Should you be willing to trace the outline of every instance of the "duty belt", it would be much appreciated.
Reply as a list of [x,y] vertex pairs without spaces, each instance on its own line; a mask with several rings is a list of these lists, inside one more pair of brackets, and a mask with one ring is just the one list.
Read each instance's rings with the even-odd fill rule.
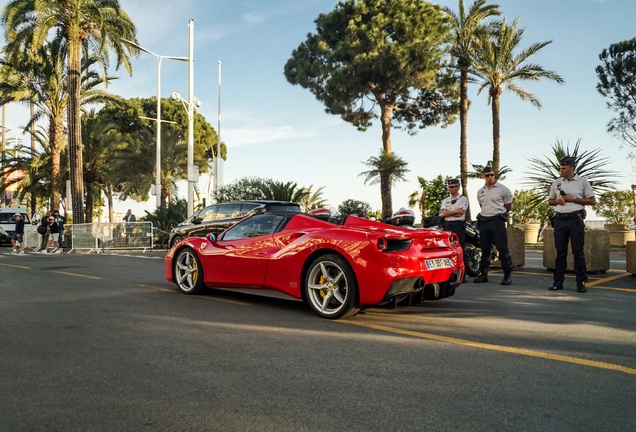
[[584,215],[583,211],[575,211],[577,212],[565,213],[556,213],[554,217],[558,220],[569,220],[578,219],[579,217],[583,217],[584,219]]

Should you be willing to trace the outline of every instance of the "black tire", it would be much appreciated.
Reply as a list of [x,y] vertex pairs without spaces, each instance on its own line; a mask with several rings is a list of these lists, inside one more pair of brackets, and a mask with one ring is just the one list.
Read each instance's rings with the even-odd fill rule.
[[305,297],[311,309],[323,318],[332,319],[344,318],[357,314],[360,310],[358,302],[358,287],[354,272],[346,260],[338,255],[331,254],[321,256],[313,261],[309,267],[304,282]]
[[174,280],[180,290],[181,291],[186,294],[196,294],[200,293],[205,289],[203,273],[203,269],[200,261],[195,251],[191,248],[183,248],[177,255],[174,261]]
[[173,238],[171,244],[168,246],[171,248],[173,247],[184,239],[185,238],[179,235],[178,235]]
[[481,258],[482,253],[481,249],[476,247],[473,245],[467,245],[464,251],[464,257],[465,271],[468,276],[474,277],[479,274],[479,266]]

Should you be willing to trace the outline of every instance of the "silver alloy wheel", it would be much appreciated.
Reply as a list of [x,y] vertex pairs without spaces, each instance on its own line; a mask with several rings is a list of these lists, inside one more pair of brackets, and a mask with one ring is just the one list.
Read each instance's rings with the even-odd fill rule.
[[192,249],[186,248],[179,252],[176,258],[174,267],[175,281],[182,292],[192,294],[201,290],[202,286],[202,281],[199,279],[202,278],[202,273],[199,261]]
[[311,266],[307,279],[307,297],[313,308],[320,314],[325,317],[330,317],[339,316],[343,313],[347,313],[344,309],[350,308],[351,300],[348,296],[353,295],[353,291],[350,287],[350,283],[346,273],[339,263],[334,260],[319,260]]

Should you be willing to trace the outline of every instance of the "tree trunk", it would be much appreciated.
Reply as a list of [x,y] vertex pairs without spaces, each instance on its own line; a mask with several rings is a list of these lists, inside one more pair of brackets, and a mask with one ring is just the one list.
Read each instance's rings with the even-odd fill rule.
[[68,91],[69,95],[68,108],[69,144],[70,170],[73,223],[78,224],[84,223],[85,219],[84,210],[83,169],[83,151],[81,137],[81,115],[80,96],[81,74],[81,44],[77,36],[79,29],[75,32],[69,29],[68,42]]
[[497,179],[500,167],[500,101],[501,89],[495,89],[491,91],[491,103],[492,117],[493,139],[492,169]]
[[[393,105],[385,103],[380,103],[381,112],[382,142],[385,153],[390,154],[392,153],[391,131],[391,125],[390,125],[393,109]],[[391,175],[388,173],[381,173],[380,177],[382,212],[382,219],[392,216]]]
[[381,199],[382,203],[382,220],[391,216],[392,214],[392,203],[391,180],[391,174],[382,171],[380,178]]
[[[0,156],[0,160],[3,160],[5,156],[6,136],[6,131],[5,127],[6,123],[6,104],[2,104],[2,128],[0,132],[1,136]],[[0,204],[5,204],[6,194],[6,190],[0,199]],[[1,165],[4,165],[3,161]]]
[[51,168],[51,209],[54,210],[59,209],[60,204],[61,188],[61,169],[60,165],[61,155],[61,144],[63,140],[64,133],[63,128],[63,117],[49,118],[49,142],[51,150],[52,159]]
[[[35,185],[31,185],[30,196],[30,204],[31,214],[35,213],[37,206],[37,195],[35,192]],[[36,142],[34,134],[35,130],[35,122],[31,126],[31,155],[35,154]],[[35,115],[35,105],[32,101],[30,104],[30,119],[33,119]]]
[[109,214],[109,223],[113,223],[114,219],[113,198],[113,188],[111,183],[107,187],[107,198]]
[[[460,164],[460,178],[462,186],[462,193],[468,200],[468,171],[467,148],[467,114],[469,109],[468,88],[468,72],[467,68],[462,68],[461,72],[460,91]],[[466,220],[471,220],[470,207],[469,205],[465,215]]]

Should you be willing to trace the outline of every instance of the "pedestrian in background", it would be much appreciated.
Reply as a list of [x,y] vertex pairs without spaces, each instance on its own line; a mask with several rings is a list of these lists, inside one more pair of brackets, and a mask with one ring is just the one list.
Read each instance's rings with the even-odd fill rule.
[[59,210],[54,210],[53,212],[53,216],[58,226],[59,232],[58,237],[58,241],[59,249],[62,249],[64,246],[64,231],[65,229],[64,224],[66,223],[66,219],[64,216],[60,215]]
[[[12,246],[12,254],[24,254],[24,229],[25,223],[22,218],[20,213],[15,213],[14,218],[16,222],[15,230],[11,240]],[[18,244],[19,246],[19,251],[16,250]]]
[[[457,236],[463,251],[465,248],[465,214],[468,208],[469,203],[466,197],[459,194],[459,187],[460,183],[458,179],[454,178],[449,180],[447,184],[449,193],[449,196],[442,201],[441,208],[439,215],[444,218],[444,230],[454,232]],[[462,282],[466,281],[465,274]]]
[[126,243],[128,245],[133,232],[133,224],[130,222],[135,222],[136,218],[134,214],[133,215],[131,209],[128,209],[123,219],[125,223]]
[[565,156],[560,161],[560,177],[553,181],[550,187],[548,205],[555,207],[554,232],[554,238],[556,253],[555,266],[552,285],[548,288],[553,291],[563,289],[564,276],[567,265],[568,241],[570,242],[574,261],[574,270],[576,277],[577,292],[584,294],[587,290],[585,286],[587,279],[584,250],[585,234],[584,236],[586,214],[584,206],[596,204],[595,194],[588,180],[576,174],[576,159],[571,156]]
[[51,212],[49,210],[41,220],[40,224],[37,229],[37,232],[41,235],[40,244],[36,251],[45,251],[47,246],[50,234],[48,226],[49,222],[48,218],[51,216]]
[[488,282],[488,275],[491,259],[490,252],[493,244],[497,247],[504,275],[501,285],[511,285],[512,260],[509,251],[506,224],[508,218],[507,214],[512,208],[512,195],[510,189],[495,179],[495,175],[491,167],[487,166],[482,169],[482,174],[486,184],[478,191],[477,198],[481,208],[481,212],[477,217],[479,226],[482,255],[479,268],[480,274],[474,279],[475,283]]
[[50,253],[54,253],[58,254],[62,252],[59,247],[59,226],[55,220],[55,219],[52,215],[48,217],[48,227],[49,237],[47,241],[46,246],[42,253],[49,253],[49,248],[50,248],[52,241],[54,246]]

